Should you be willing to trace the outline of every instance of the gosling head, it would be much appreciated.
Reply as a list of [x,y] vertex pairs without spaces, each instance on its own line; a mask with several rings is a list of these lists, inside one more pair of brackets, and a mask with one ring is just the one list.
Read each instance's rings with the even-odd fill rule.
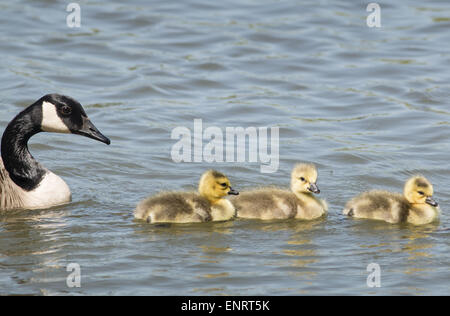
[[35,106],[41,107],[41,117],[40,128],[43,132],[66,133],[76,134],[91,138],[109,145],[111,141],[99,131],[93,124],[88,117],[80,103],[70,97],[56,94],[47,94],[35,103]]
[[198,190],[200,194],[211,202],[214,203],[221,199],[227,195],[237,195],[240,193],[231,187],[229,179],[223,174],[214,170],[209,170],[203,174],[200,180]]
[[318,173],[315,165],[311,164],[297,164],[294,168],[291,174],[291,190],[295,193],[312,193],[319,194],[320,191],[317,185],[317,181]]
[[438,204],[433,198],[433,194],[434,192],[432,184],[425,178],[420,176],[416,176],[408,180],[405,185],[404,191],[404,195],[407,200],[412,204],[427,204],[437,208]]

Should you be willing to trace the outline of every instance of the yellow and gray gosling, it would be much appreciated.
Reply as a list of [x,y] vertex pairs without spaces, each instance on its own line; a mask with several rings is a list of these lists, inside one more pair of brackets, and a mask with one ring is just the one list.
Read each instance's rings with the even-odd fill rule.
[[432,198],[434,192],[432,184],[425,178],[420,176],[416,176],[409,179],[405,185],[403,195],[384,191],[373,191],[364,193],[354,198],[348,202],[342,214],[357,218],[363,218],[381,220],[391,223],[402,223],[407,222],[415,225],[419,225],[431,223],[439,217],[440,211],[438,203]]
[[232,201],[237,210],[237,217],[240,218],[270,220],[273,219],[286,219],[291,218],[311,220],[321,217],[326,213],[328,208],[326,202],[315,197],[313,194],[321,193],[316,183],[318,175],[315,165],[311,164],[297,164],[294,168],[291,174],[291,192],[275,188],[263,188],[241,193],[238,197],[233,198]]
[[145,220],[149,223],[186,223],[229,220],[235,217],[236,213],[234,206],[224,197],[228,195],[236,195],[240,194],[231,187],[229,179],[223,174],[213,170],[209,170],[203,174],[200,180],[198,188],[198,193],[194,192],[165,192],[146,199],[139,203],[134,213],[135,218]]

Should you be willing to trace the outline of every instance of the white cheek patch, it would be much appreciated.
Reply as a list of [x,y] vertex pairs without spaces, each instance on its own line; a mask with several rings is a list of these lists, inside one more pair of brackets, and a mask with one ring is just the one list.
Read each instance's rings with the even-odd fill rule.
[[41,127],[44,132],[65,133],[71,133],[69,129],[58,115],[56,111],[56,107],[54,104],[47,102],[43,102],[42,107],[42,120]]

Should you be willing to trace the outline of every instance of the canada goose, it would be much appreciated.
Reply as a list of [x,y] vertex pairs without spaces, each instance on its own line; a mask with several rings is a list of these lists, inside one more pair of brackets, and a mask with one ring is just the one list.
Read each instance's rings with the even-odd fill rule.
[[325,201],[316,198],[313,194],[321,193],[316,183],[318,175],[315,165],[311,164],[298,164],[293,169],[291,175],[291,192],[275,188],[263,188],[241,193],[238,197],[235,197],[232,201],[236,208],[238,218],[261,219],[265,220],[294,218],[311,220],[323,216],[327,211],[327,205]]
[[223,221],[231,219],[235,216],[235,208],[228,200],[224,198],[227,195],[238,195],[239,193],[230,187],[230,182],[224,174],[213,170],[209,170],[202,175],[198,187],[198,193],[194,192],[170,192],[162,193],[146,199],[139,203],[134,213],[135,218],[145,220],[150,223],[184,223],[214,221]]
[[47,94],[21,112],[11,121],[5,130],[1,142],[0,177],[0,210],[23,209],[42,209],[70,202],[71,194],[68,185],[59,177],[44,167],[32,157],[28,149],[28,141],[34,135],[40,132],[69,133],[85,136],[110,145],[110,140],[102,134],[90,121],[81,105],[72,98],[56,94]]
[[398,223],[407,222],[416,225],[426,224],[432,222],[439,217],[440,211],[438,203],[432,198],[433,194],[433,185],[425,178],[420,176],[416,176],[409,179],[405,185],[403,195],[384,191],[373,191],[364,193],[354,198],[348,202],[342,214],[357,218],[363,218],[381,220],[391,223]]

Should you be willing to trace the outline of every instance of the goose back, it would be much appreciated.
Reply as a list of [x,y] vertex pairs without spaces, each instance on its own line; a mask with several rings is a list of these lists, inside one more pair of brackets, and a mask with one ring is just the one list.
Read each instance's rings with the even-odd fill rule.
[[11,181],[8,173],[4,166],[2,158],[0,156],[0,210],[7,210],[15,208],[19,208],[23,206],[23,202],[17,189],[18,187]]

